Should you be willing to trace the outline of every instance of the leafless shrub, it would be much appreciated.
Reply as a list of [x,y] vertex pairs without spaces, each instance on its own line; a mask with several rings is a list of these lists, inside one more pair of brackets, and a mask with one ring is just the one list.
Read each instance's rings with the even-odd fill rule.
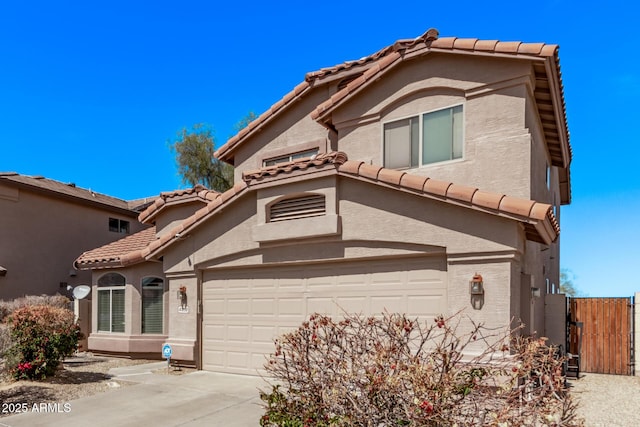
[[27,306],[47,305],[62,308],[70,308],[70,299],[64,296],[59,294],[51,296],[52,295],[42,295],[38,296],[34,295],[29,295],[9,301],[0,300],[0,322],[5,322],[7,316],[17,309]]
[[472,322],[467,333],[457,334],[463,316],[458,314],[449,318],[439,317],[427,323],[398,314],[385,314],[381,317],[348,316],[337,322],[327,316],[314,314],[296,330],[280,337],[265,366],[270,391],[260,393],[266,411],[260,422],[262,426],[410,426],[496,426],[529,425],[578,426],[583,424],[575,416],[575,406],[564,386],[562,362],[542,340],[521,338],[511,331],[490,330]]

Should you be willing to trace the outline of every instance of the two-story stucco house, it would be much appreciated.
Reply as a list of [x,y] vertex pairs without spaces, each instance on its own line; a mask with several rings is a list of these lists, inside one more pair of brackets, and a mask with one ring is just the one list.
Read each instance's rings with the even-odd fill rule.
[[[0,299],[9,300],[30,295],[51,295],[60,294],[71,297],[70,289],[91,283],[91,272],[74,269],[73,264],[79,253],[88,249],[114,241],[148,227],[137,221],[137,215],[155,199],[127,201],[97,193],[91,190],[78,187],[72,183],[65,183],[39,176],[29,176],[11,172],[1,172],[0,180]],[[88,295],[85,301],[76,308],[84,334],[90,333],[89,301],[92,295]],[[86,350],[86,340],[81,340],[81,347]]]
[[9,300],[27,295],[54,294],[67,294],[67,287],[91,283],[90,272],[74,270],[73,263],[80,252],[117,240],[131,233],[135,233],[146,227],[137,220],[137,215],[155,199],[128,202],[81,188],[72,183],[64,183],[40,176],[29,176],[11,172],[1,172],[0,180],[0,264],[6,271],[0,275],[0,299]]
[[140,298],[132,283],[139,288],[148,272],[138,273],[160,262],[167,285],[163,337],[173,348],[173,357],[211,371],[256,374],[277,335],[299,325],[310,313],[398,311],[425,319],[461,311],[490,327],[509,325],[513,317],[524,321],[527,333],[545,334],[544,303],[547,292],[559,282],[559,206],[570,202],[569,164],[571,160],[557,45],[437,37],[437,31],[430,30],[419,38],[399,41],[367,57],[307,74],[305,80],[218,150],[216,156],[236,167],[236,186],[222,195],[202,189],[166,194],[139,216],[140,220],[156,226],[156,236],[132,250],[122,250],[108,262],[94,253],[83,254],[76,263],[80,268],[93,269],[95,291],[114,289],[100,280],[117,273],[127,306],[128,333],[93,330],[101,340],[125,341],[140,330]]

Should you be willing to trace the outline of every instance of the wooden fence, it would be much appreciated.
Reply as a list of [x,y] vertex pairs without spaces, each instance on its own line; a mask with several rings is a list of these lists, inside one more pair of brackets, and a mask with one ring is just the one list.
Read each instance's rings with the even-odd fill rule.
[[[582,338],[580,356],[581,371],[586,372],[625,375],[633,375],[632,353],[633,343],[633,298],[570,298],[570,321],[575,322],[582,322]],[[579,337],[579,329],[571,326],[569,338],[569,352],[578,353]]]

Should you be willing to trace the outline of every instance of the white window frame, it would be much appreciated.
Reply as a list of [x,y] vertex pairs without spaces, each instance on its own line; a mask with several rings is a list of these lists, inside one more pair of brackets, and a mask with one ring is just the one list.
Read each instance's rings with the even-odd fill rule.
[[310,157],[319,153],[319,148],[314,148],[302,151],[281,156],[279,156],[263,160],[263,167],[272,166],[283,163],[287,163],[300,158]]
[[[99,278],[97,282],[97,321],[96,330],[100,333],[111,333],[118,334],[126,332],[126,277],[118,273],[107,273]],[[123,320],[122,327],[123,331],[114,331],[113,297],[113,291],[122,291],[123,295],[123,303],[122,314]],[[109,296],[109,310],[108,329],[100,329],[101,325],[100,318],[102,313],[100,311],[100,294],[106,294],[107,292]],[[117,274],[124,279],[124,285],[100,285],[100,280],[109,274]]]
[[[412,114],[387,120],[381,123],[381,144],[382,162],[385,167],[390,167],[386,165],[385,152],[385,126],[402,120],[406,120],[414,118],[418,118],[418,161],[416,166],[411,165],[406,167],[392,169],[411,169],[428,167],[436,165],[459,162],[465,160],[465,151],[466,147],[465,138],[465,107],[464,103],[455,103],[455,104],[424,111],[416,114]],[[461,142],[461,153],[460,157],[431,163],[422,163],[423,157],[423,136],[424,116],[428,114],[455,108],[456,107],[462,107]]]
[[[164,305],[165,283],[165,278],[154,276],[144,276],[141,281],[141,334],[163,334],[165,321],[164,316]],[[161,321],[160,327],[161,331],[145,332],[145,310],[144,306],[145,302],[145,290],[156,290],[160,292]],[[156,280],[162,281],[160,283],[154,282]],[[151,283],[145,284],[146,281],[151,281]]]

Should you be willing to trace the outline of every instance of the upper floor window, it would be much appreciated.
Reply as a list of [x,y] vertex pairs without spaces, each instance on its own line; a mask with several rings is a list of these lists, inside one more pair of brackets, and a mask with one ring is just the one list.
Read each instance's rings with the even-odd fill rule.
[[290,162],[297,159],[309,157],[318,154],[318,150],[316,147],[315,149],[307,150],[296,153],[286,155],[264,160],[263,166],[272,166],[281,163],[285,163]]
[[109,231],[114,232],[126,234],[128,234],[130,230],[130,226],[129,221],[122,220],[115,218],[109,218]]
[[384,166],[392,169],[411,168],[456,159],[462,158],[463,146],[463,109],[461,105],[390,122],[384,124]]

